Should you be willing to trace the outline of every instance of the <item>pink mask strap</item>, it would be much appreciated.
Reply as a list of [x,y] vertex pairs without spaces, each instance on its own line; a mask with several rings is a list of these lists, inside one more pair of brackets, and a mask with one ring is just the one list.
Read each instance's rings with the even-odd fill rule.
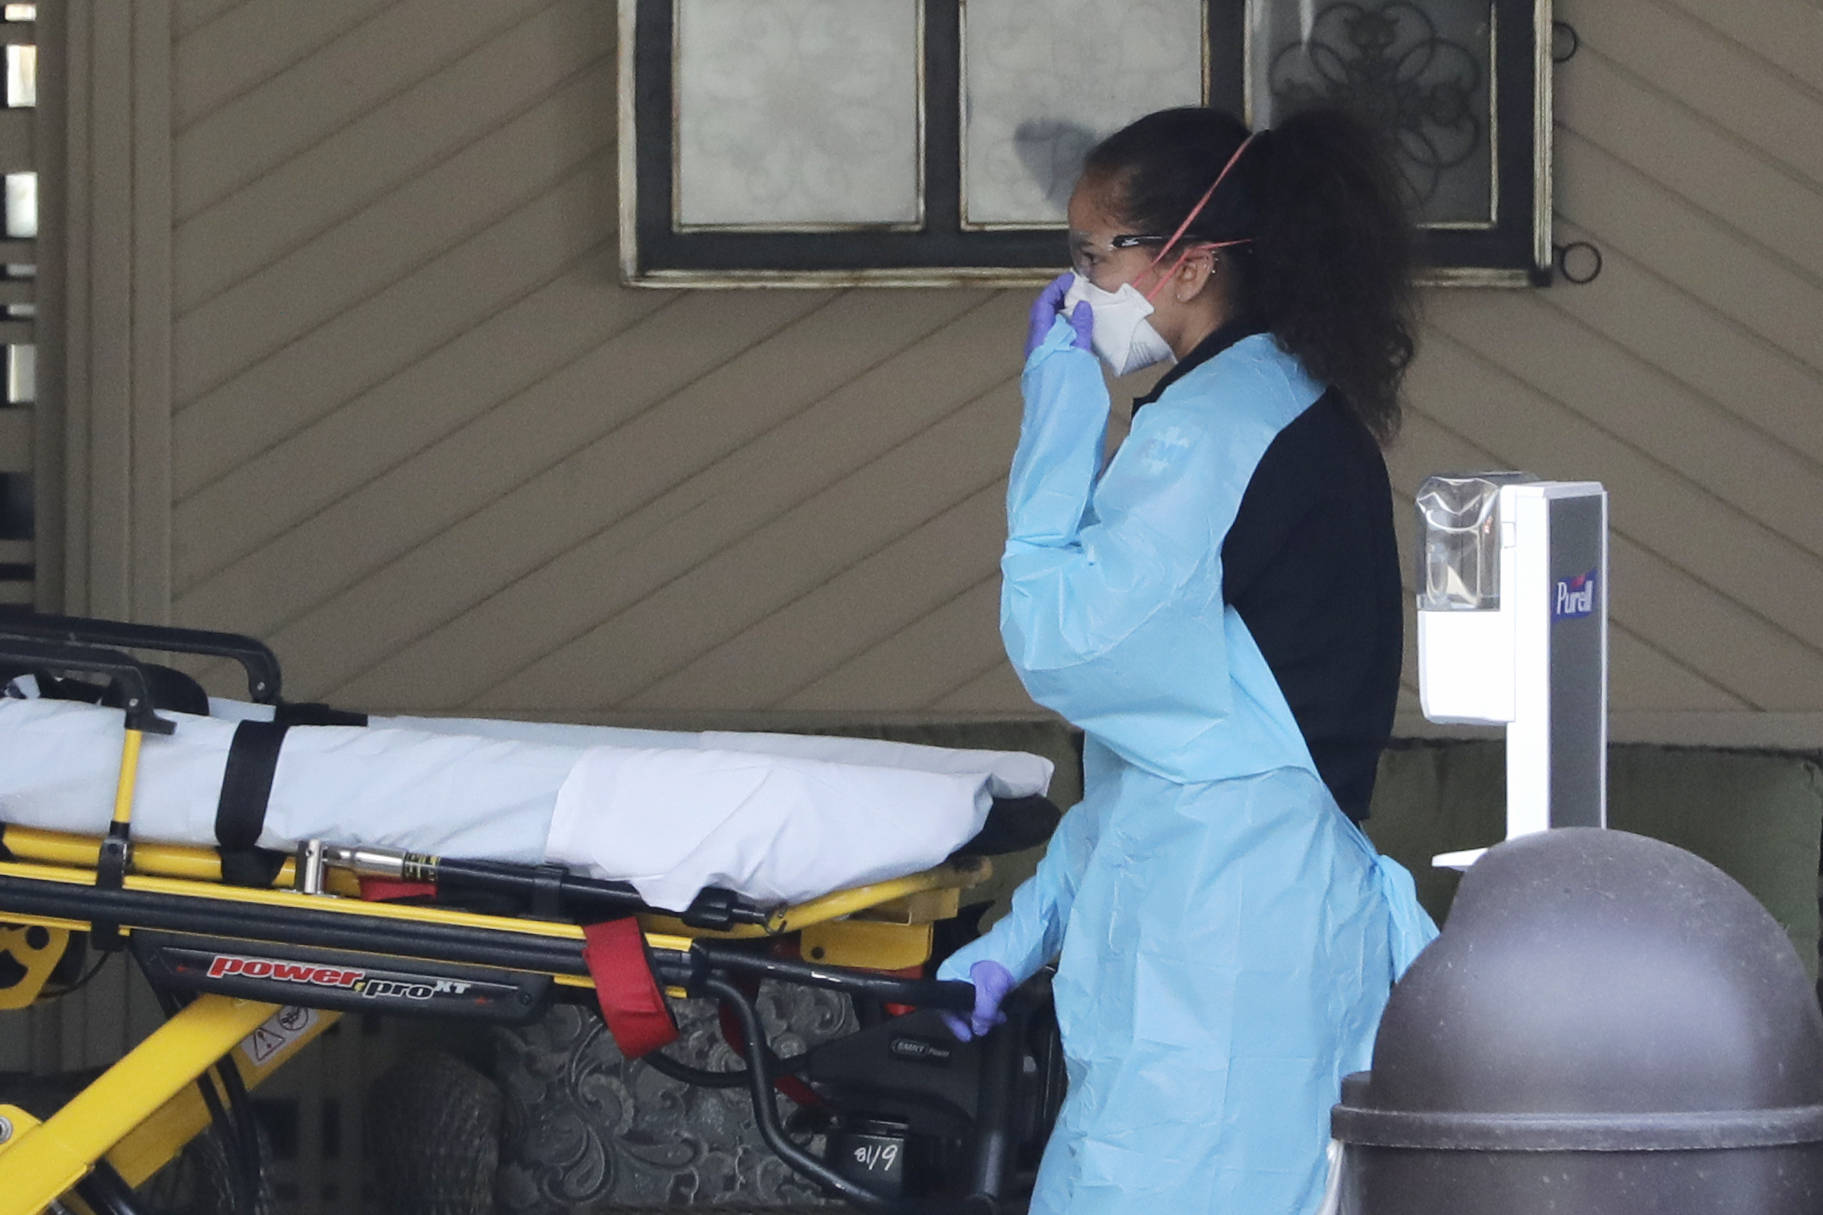
[[[1231,155],[1219,174],[1149,265],[1148,270],[1154,269],[1176,244],[1206,206],[1218,188],[1256,136],[1250,132]],[[1250,237],[1221,242],[1206,242],[1188,246],[1180,252],[1178,259],[1145,297],[1149,303],[1190,254],[1200,249],[1213,249],[1249,243]]]
[[1159,279],[1153,288],[1144,294],[1145,299],[1149,304],[1153,299],[1187,259],[1196,252],[1223,248],[1251,243],[1252,238],[1241,238],[1219,242],[1199,242],[1185,246],[1174,263]]

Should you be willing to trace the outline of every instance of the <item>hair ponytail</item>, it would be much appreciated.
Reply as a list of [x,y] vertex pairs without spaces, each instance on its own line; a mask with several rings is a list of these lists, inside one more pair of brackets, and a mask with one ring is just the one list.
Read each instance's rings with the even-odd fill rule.
[[[1223,252],[1239,270],[1240,308],[1301,361],[1313,377],[1336,388],[1375,438],[1386,442],[1399,428],[1401,378],[1415,351],[1413,294],[1410,283],[1411,234],[1395,173],[1380,141],[1367,128],[1338,111],[1310,109],[1257,136],[1185,235],[1187,240],[1250,240]],[[1110,184],[1115,205],[1136,231],[1171,233],[1184,220],[1248,133],[1242,123],[1218,110],[1180,107],[1147,115],[1098,144],[1085,159],[1085,174]]]
[[1378,139],[1359,123],[1335,110],[1310,110],[1291,116],[1269,132],[1260,153],[1253,243],[1246,285],[1248,307],[1315,378],[1338,388],[1368,429],[1384,442],[1396,432],[1400,417],[1400,383],[1414,352],[1414,301],[1410,281],[1411,235],[1395,174]]

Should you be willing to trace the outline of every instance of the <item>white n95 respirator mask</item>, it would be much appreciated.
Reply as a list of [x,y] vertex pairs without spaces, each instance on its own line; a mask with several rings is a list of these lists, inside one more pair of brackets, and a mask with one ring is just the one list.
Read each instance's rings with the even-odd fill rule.
[[1091,342],[1094,351],[1118,378],[1157,363],[1174,359],[1173,351],[1147,319],[1155,312],[1152,304],[1129,282],[1113,293],[1100,288],[1077,272],[1065,298],[1062,311],[1068,316],[1080,301],[1090,303],[1093,318]]

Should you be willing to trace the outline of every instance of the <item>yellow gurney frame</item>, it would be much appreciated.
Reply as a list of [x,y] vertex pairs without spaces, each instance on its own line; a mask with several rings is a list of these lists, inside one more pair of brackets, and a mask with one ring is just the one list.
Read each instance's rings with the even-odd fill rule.
[[[318,841],[301,847],[266,887],[223,884],[222,859],[213,850],[135,841],[129,834],[139,743],[144,732],[162,730],[144,672],[126,654],[85,644],[74,632],[47,642],[0,626],[0,656],[103,675],[118,688],[127,721],[110,833],[101,840],[0,824],[0,948],[22,964],[23,978],[0,990],[0,1009],[21,1007],[35,999],[75,933],[104,948],[126,946],[159,987],[195,993],[167,1022],[43,1122],[18,1106],[0,1104],[0,1215],[26,1215],[54,1204],[96,1212],[133,1210],[130,1192],[170,1160],[241,1090],[258,1084],[351,1008],[529,1020],[561,989],[593,989],[582,925],[570,920],[361,899],[354,875],[343,868],[317,872]],[[1009,1002],[1014,1028],[963,1047],[930,1032],[935,1009],[967,1010],[973,1003],[969,986],[904,977],[931,958],[933,923],[957,915],[963,892],[992,874],[986,858],[958,857],[931,870],[782,908],[724,907],[716,929],[639,905],[637,921],[651,975],[668,997],[706,996],[721,1000],[742,1026],[745,1077],[762,1137],[790,1166],[857,1205],[892,1212],[993,1212],[1009,1188],[1020,1148],[1042,1140],[1062,1084],[1053,1028],[1034,1070],[1028,1028],[1048,1022],[1031,1000]],[[772,1098],[780,1064],[767,1046],[749,991],[761,978],[822,986],[886,1004],[927,1010],[853,1037],[886,1031],[873,1057],[845,1048],[818,1078],[831,1093],[866,1092],[900,1113],[942,1102],[962,1111],[973,1160],[942,1196],[905,1199],[812,1154],[785,1133]],[[181,632],[185,649],[240,658],[256,695],[277,692],[278,670],[263,646],[227,635]],[[156,647],[141,627],[77,621],[122,630],[105,640]],[[407,876],[437,875],[438,858],[406,858]],[[913,1086],[902,1102],[894,1099],[895,1082]],[[778,956],[783,942],[795,942],[797,958]],[[671,1060],[666,1074],[691,1072]]]

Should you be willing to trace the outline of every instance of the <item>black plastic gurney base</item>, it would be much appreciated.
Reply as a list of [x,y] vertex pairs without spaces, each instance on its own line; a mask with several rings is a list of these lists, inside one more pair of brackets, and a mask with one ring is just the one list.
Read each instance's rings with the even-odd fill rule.
[[[695,941],[688,950],[652,949],[652,968],[660,984],[718,1000],[740,1024],[745,1072],[719,1079],[746,1086],[760,1135],[770,1149],[794,1171],[860,1208],[898,1215],[957,1215],[997,1211],[1018,1170],[1041,1146],[1063,1086],[1048,1007],[1025,993],[1008,1003],[1010,1026],[973,1044],[954,1043],[934,1010],[963,1010],[973,1002],[969,987],[805,963],[772,956],[772,941]],[[0,908],[79,921],[105,917],[128,926],[132,952],[158,990],[229,995],[306,1007],[515,1023],[531,1019],[559,995],[553,976],[587,974],[580,941],[536,933],[398,918],[342,903],[343,910],[267,905],[207,895],[175,895],[0,874]],[[924,1011],[883,1019],[783,1063],[772,1054],[750,991],[763,979],[834,990],[872,1009],[888,1003],[921,1006]],[[819,1157],[780,1118],[773,1093],[781,1077],[795,1078],[815,1090],[820,1106],[807,1115],[806,1127],[833,1146]]]

